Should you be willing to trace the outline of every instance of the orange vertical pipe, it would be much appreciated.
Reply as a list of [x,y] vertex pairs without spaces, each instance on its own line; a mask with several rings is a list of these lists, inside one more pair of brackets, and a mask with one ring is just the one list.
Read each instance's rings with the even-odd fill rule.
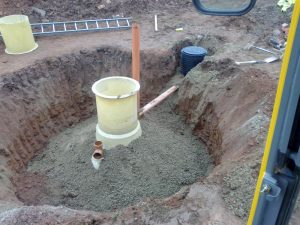
[[[132,26],[132,78],[140,82],[140,28],[138,24],[134,23]],[[140,94],[139,92],[137,96],[138,98],[138,103],[137,101],[138,108],[139,110],[140,106]]]

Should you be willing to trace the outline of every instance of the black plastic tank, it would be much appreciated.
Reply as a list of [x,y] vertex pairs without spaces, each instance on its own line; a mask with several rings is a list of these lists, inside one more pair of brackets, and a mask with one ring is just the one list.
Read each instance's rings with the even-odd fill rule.
[[181,51],[181,72],[184,76],[193,68],[198,64],[202,62],[207,54],[207,50],[201,47],[195,46],[190,46],[183,48]]

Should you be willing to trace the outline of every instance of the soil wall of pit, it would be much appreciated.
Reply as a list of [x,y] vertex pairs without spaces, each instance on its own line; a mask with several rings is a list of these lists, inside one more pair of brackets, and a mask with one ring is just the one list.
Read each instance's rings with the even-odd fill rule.
[[[107,46],[99,48],[94,51],[81,51],[78,53],[39,61],[33,65],[16,72],[9,74],[3,74],[0,78],[0,113],[2,118],[0,122],[0,152],[2,179],[3,181],[0,194],[0,199],[7,200],[13,198],[14,193],[9,184],[10,169],[17,171],[24,167],[27,163],[35,154],[39,150],[44,146],[51,137],[57,134],[67,127],[91,116],[95,111],[94,95],[91,90],[92,84],[97,80],[104,77],[117,75],[128,76],[131,74],[131,52],[127,50]],[[172,50],[161,51],[159,50],[149,50],[141,53],[141,75],[142,79],[141,84],[142,93],[141,98],[142,104],[157,95],[164,85],[172,76],[175,72],[177,64]]]
[[277,80],[259,68],[249,67],[238,67],[231,59],[227,58],[217,59],[212,56],[208,58],[191,71],[186,77],[179,88],[177,106],[179,111],[185,115],[188,123],[192,126],[195,135],[199,137],[207,146],[212,157],[215,161],[216,166],[208,178],[208,182],[217,183],[222,186],[222,194],[228,208],[232,210],[234,214],[245,220],[247,219],[251,204],[260,165],[264,144],[275,95]]

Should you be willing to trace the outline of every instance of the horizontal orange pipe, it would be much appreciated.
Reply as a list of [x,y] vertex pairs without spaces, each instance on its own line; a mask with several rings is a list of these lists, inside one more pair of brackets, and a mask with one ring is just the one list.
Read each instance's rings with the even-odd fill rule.
[[178,88],[177,86],[173,86],[166,91],[153,100],[147,104],[142,108],[141,108],[139,113],[139,117],[143,116],[143,115],[154,107],[159,104],[169,96],[175,92]]

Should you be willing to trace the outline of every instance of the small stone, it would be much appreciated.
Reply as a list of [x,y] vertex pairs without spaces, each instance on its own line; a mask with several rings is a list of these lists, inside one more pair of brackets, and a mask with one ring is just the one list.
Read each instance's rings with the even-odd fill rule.
[[111,3],[111,0],[106,0],[106,3],[109,4]]
[[197,35],[197,37],[196,35],[197,39],[203,39],[205,37],[202,35]]
[[82,50],[80,50],[80,54],[88,54],[88,50],[84,49]]
[[104,6],[106,5],[101,4],[103,5],[99,5],[96,7],[100,10],[106,7]]
[[37,15],[38,13],[41,17],[45,17],[46,13],[46,11],[35,7],[32,7],[32,11],[36,13]]
[[283,23],[281,27],[282,27],[282,29],[290,27],[289,26],[289,24],[285,23]]
[[68,193],[64,193],[63,196],[69,198],[75,198],[79,195],[77,193],[71,192],[66,192]]
[[272,34],[274,34],[272,35],[276,37],[280,35],[281,35],[281,31],[279,29],[274,29],[276,30],[273,30]]
[[76,193],[70,192],[69,194],[68,192],[68,197],[73,198],[77,197],[79,195]]
[[254,142],[250,142],[249,144],[248,142],[248,146],[252,147],[253,145],[254,147]]
[[4,148],[0,148],[0,155],[2,155],[6,157],[8,157],[10,154],[8,150]]

